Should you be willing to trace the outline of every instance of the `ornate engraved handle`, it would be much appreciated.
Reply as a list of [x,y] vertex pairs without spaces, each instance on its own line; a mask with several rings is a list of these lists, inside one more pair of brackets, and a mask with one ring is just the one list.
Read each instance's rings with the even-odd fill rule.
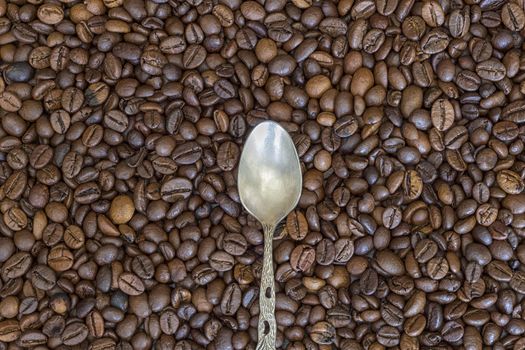
[[262,273],[259,300],[260,307],[258,327],[258,342],[256,350],[275,350],[276,332],[275,307],[275,291],[273,265],[273,251],[272,247],[274,226],[263,225],[264,233],[264,252]]

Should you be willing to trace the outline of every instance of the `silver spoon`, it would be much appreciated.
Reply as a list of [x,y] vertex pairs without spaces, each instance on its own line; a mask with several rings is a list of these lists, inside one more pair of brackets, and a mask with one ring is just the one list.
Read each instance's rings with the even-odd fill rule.
[[299,160],[294,144],[289,134],[275,122],[265,121],[255,127],[246,141],[240,160],[238,174],[238,189],[241,201],[246,210],[262,224],[264,232],[264,256],[259,300],[260,306],[257,350],[275,350],[276,329],[275,312],[275,295],[272,242],[275,227],[298,203],[302,187],[302,178]]

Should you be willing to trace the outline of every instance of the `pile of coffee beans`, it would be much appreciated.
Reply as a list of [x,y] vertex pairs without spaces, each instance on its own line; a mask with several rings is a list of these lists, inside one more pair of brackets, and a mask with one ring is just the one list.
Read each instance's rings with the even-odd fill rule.
[[303,166],[303,192],[297,208],[278,226],[274,243],[276,291],[277,349],[299,350],[466,349],[525,349],[525,1],[519,0],[0,0],[0,350],[36,349],[139,350],[254,350],[256,345],[263,246],[262,226],[242,209],[236,185],[237,167],[244,139],[257,122],[275,120],[291,133]]

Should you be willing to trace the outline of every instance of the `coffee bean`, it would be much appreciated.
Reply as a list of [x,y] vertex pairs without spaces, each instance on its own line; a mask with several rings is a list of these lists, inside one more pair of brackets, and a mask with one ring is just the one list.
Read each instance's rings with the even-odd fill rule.
[[435,256],[438,251],[438,247],[436,243],[429,239],[424,239],[419,241],[414,249],[414,256],[416,260],[420,263],[426,263]]
[[18,252],[11,256],[8,260],[4,262],[1,272],[3,277],[13,279],[21,276],[27,272],[31,266],[32,260],[31,256],[27,253],[22,252]]
[[476,65],[476,73],[483,79],[491,81],[500,81],[505,77],[506,73],[506,69],[504,65],[499,61],[495,59],[489,59],[481,62]]
[[435,101],[432,107],[431,115],[432,123],[439,131],[445,131],[449,129],[453,124],[455,118],[454,113],[453,105],[447,100],[443,99],[438,99],[440,100]]
[[239,256],[245,253],[247,247],[247,243],[245,238],[240,234],[235,233],[231,233],[226,235],[223,239],[223,249],[228,253],[234,256]]
[[131,273],[125,273],[120,274],[118,278],[118,288],[123,292],[128,295],[135,296],[142,294],[144,292],[145,288],[143,283],[139,277]]
[[304,245],[298,245],[292,252],[290,258],[290,263],[293,269],[297,271],[307,271],[312,265],[315,260],[315,251],[312,246]]
[[435,257],[428,261],[427,265],[427,269],[429,276],[433,279],[437,279],[437,280],[441,279],[445,277],[449,270],[449,265],[447,261],[447,260],[442,257]]
[[351,136],[356,132],[358,128],[358,124],[356,119],[354,117],[350,116],[344,116],[344,117],[337,119],[333,125],[335,134],[340,137],[345,138]]
[[109,209],[109,216],[115,224],[124,224],[128,222],[132,218],[135,211],[133,200],[129,196],[123,195],[119,195],[112,200],[111,205]]
[[88,86],[84,93],[85,99],[88,106],[93,107],[98,106],[104,103],[107,99],[109,95],[109,87],[105,83],[99,82],[98,83],[94,83]]
[[99,313],[96,309],[87,315],[86,320],[86,325],[90,335],[94,337],[99,338],[103,336],[104,332],[104,321],[103,317],[100,312]]
[[325,345],[331,344],[334,342],[335,334],[335,328],[331,324],[327,322],[322,321],[313,325],[309,333],[310,337],[316,344]]
[[169,180],[162,184],[160,191],[163,200],[170,202],[174,202],[180,199],[184,199],[189,197],[192,191],[192,183],[188,180],[184,178],[174,178]]
[[210,255],[209,260],[210,266],[217,271],[222,272],[231,270],[234,266],[235,260],[233,256],[223,251],[216,251]]
[[134,273],[142,279],[148,279],[153,278],[155,271],[154,265],[150,258],[144,255],[138,255],[132,259],[131,266]]
[[50,250],[47,258],[49,267],[58,272],[62,272],[67,270],[71,268],[73,264],[74,260],[73,254],[63,245],[59,244],[60,245],[56,245]]
[[241,295],[242,295],[240,287],[235,283],[233,283],[226,287],[220,306],[222,312],[226,315],[234,315],[240,307],[241,299]]
[[4,69],[3,73],[4,77],[7,82],[12,83],[27,82],[33,78],[34,74],[34,69],[29,63],[25,62],[15,62],[10,64]]
[[292,239],[297,240],[301,240],[305,238],[308,232],[308,225],[305,217],[303,213],[299,211],[292,211],[288,216],[286,220],[286,228],[287,232]]
[[354,253],[354,242],[348,238],[340,238],[334,243],[335,251],[334,262],[337,263],[347,263],[353,255]]
[[21,332],[20,326],[18,321],[17,321],[13,319],[9,320],[6,320],[0,321],[0,341],[8,343],[12,342],[20,338]]
[[439,2],[433,0],[424,3],[421,10],[423,18],[427,24],[432,27],[437,27],[442,25],[445,21],[445,14],[443,9]]
[[171,335],[176,333],[178,328],[179,328],[180,322],[174,310],[170,309],[167,309],[161,313],[159,321],[162,332],[166,334]]
[[420,43],[422,51],[427,54],[435,54],[444,51],[449,44],[450,39],[447,34],[443,30],[439,29],[433,29],[423,36]]
[[412,170],[408,170],[405,174],[403,181],[403,185],[404,193],[409,199],[415,199],[419,197],[422,192],[423,187],[421,178],[417,172]]
[[518,271],[514,273],[509,283],[510,287],[515,291],[519,293],[523,294],[525,290],[525,275],[522,271]]
[[234,143],[229,141],[222,144],[219,148],[217,155],[217,164],[221,170],[226,171],[230,171],[236,166],[238,161],[240,157],[240,150],[238,146]]
[[8,112],[16,112],[21,109],[22,105],[22,101],[21,100],[15,93],[7,91],[3,91],[0,95],[0,108]]
[[507,193],[512,194],[517,194],[521,193],[525,189],[523,181],[520,176],[516,173],[510,170],[503,170],[498,173],[496,179],[499,187]]
[[199,265],[193,270],[192,275],[193,280],[199,285],[206,285],[216,278],[217,274],[217,272],[213,270],[210,266],[204,265]]
[[378,331],[377,335],[377,339],[380,344],[384,346],[388,346],[389,347],[398,345],[400,340],[400,335],[399,331],[395,328],[391,326],[382,326]]
[[194,44],[189,46],[188,46],[184,52],[183,61],[184,68],[188,69],[192,69],[196,68],[203,63],[206,58],[206,51],[204,47],[200,45]]
[[522,29],[525,25],[525,14],[523,8],[519,7],[517,4],[513,3],[503,4],[503,6],[501,9],[501,19],[504,25],[509,29],[513,31],[518,31]]
[[84,102],[84,96],[79,88],[71,87],[64,90],[62,94],[61,101],[62,108],[66,111],[70,113],[74,113],[80,110]]
[[34,286],[38,288],[46,291],[51,289],[55,286],[56,280],[56,276],[54,271],[48,267],[44,265],[37,265],[32,269],[31,274],[31,279]]
[[193,164],[201,157],[202,153],[202,147],[196,143],[188,142],[176,147],[171,155],[172,157],[178,165],[186,165]]
[[17,200],[22,194],[25,190],[27,182],[27,176],[25,172],[21,171],[17,171],[8,177],[3,186],[5,195],[12,200]]
[[66,326],[60,338],[63,344],[67,346],[74,346],[79,344],[83,342],[87,337],[89,333],[87,326],[85,324],[78,322],[74,322]]

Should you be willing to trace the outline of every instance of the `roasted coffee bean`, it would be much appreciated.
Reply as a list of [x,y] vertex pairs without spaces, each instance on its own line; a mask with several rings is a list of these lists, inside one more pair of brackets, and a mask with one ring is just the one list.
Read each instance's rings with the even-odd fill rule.
[[291,252],[290,259],[290,263],[293,269],[297,271],[307,271],[311,267],[315,260],[315,252],[314,248],[308,245],[299,245]]
[[489,59],[481,62],[476,65],[476,73],[483,79],[491,81],[500,81],[505,77],[506,73],[506,69],[504,65],[499,61],[495,59]]
[[453,125],[454,119],[454,111],[453,106],[448,100],[444,99],[436,100],[432,106],[431,115],[432,123],[437,130],[441,131],[445,131],[449,129]]
[[85,324],[78,322],[74,322],[66,326],[60,338],[63,344],[67,346],[74,346],[79,344],[83,342],[87,337],[89,333],[88,328]]
[[45,290],[49,290],[55,286],[56,280],[56,276],[54,271],[48,267],[44,265],[37,265],[32,269],[31,274],[31,280],[34,286],[40,289]]
[[187,47],[184,51],[183,59],[182,60],[184,68],[188,69],[192,69],[196,68],[202,64],[206,58],[207,55],[206,50],[202,45],[194,44]]
[[286,229],[291,238],[295,240],[301,240],[305,238],[308,232],[308,224],[306,219],[303,213],[299,211],[294,211],[289,214],[286,220]]
[[228,315],[230,316],[235,314],[239,308],[241,303],[241,290],[238,285],[234,283],[235,284],[231,284],[225,289],[222,301],[221,302],[221,310],[224,315]]
[[20,338],[21,332],[20,326],[18,321],[17,321],[13,319],[9,320],[6,320],[0,321],[0,341],[8,343],[15,341]]
[[131,273],[122,273],[118,278],[118,286],[120,290],[126,294],[134,296],[139,295],[143,293],[145,288],[141,279],[137,276]]
[[3,277],[13,279],[21,276],[27,272],[31,266],[32,260],[31,256],[27,253],[22,252],[18,252],[11,256],[8,260],[4,262],[1,272]]
[[8,83],[13,83],[26,82],[32,79],[34,75],[34,70],[28,62],[15,62],[10,64],[5,68],[3,72],[4,78]]

